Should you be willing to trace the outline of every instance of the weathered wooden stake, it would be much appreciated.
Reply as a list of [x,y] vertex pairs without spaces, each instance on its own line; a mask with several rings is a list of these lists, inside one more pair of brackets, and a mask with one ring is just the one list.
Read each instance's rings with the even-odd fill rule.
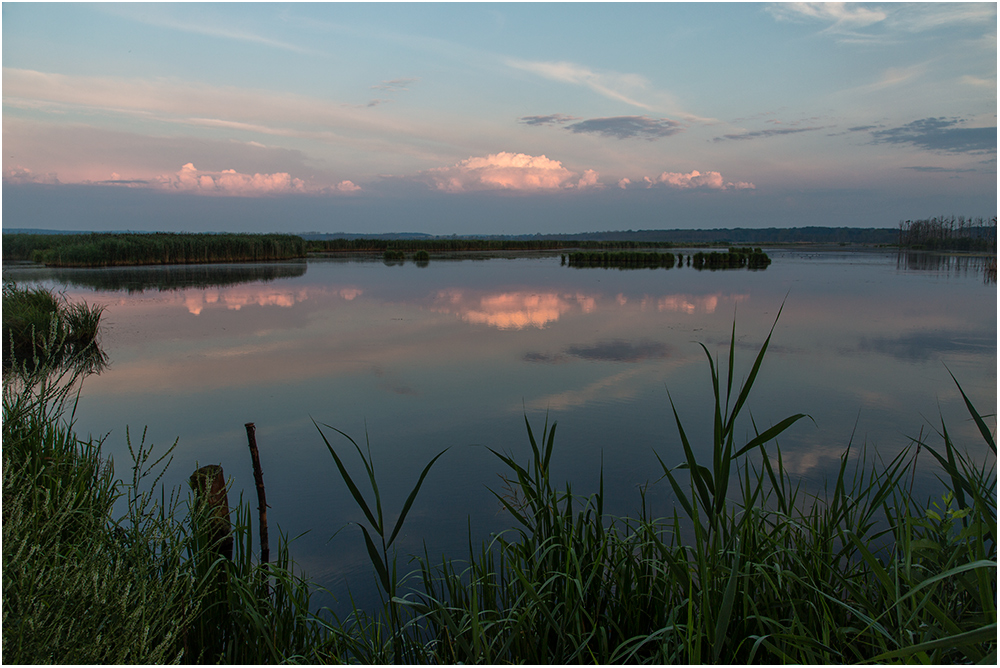
[[255,424],[251,422],[245,424],[248,438],[248,443],[251,454],[253,469],[259,504],[260,543],[261,547],[260,557],[261,563],[267,564],[269,560],[269,543],[268,536],[265,491],[257,446],[255,438]]
[[208,528],[208,538],[216,548],[219,554],[229,560],[232,560],[233,544],[233,537],[231,531],[227,493],[223,468],[219,465],[208,465],[198,469],[190,476],[189,483],[195,493],[199,503],[207,503],[212,510]]

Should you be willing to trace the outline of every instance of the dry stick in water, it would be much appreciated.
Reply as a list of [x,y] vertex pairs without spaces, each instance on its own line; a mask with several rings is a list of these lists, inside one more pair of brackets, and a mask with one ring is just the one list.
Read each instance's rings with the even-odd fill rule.
[[257,445],[255,437],[255,426],[253,422],[245,424],[251,456],[259,504],[260,543],[261,547],[260,559],[263,564],[269,563],[269,548],[265,492]]

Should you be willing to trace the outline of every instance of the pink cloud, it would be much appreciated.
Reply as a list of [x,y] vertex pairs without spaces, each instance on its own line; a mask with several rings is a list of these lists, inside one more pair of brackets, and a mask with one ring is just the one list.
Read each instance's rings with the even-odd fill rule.
[[280,194],[306,191],[304,182],[285,173],[264,174],[256,173],[252,175],[239,173],[231,168],[220,172],[201,172],[191,163],[187,163],[179,171],[172,175],[161,176],[152,181],[151,185],[164,189],[220,195],[251,195]]
[[42,183],[55,184],[59,183],[58,179],[54,173],[37,174],[30,169],[18,166],[3,170],[3,181],[19,184],[34,183]]
[[[722,190],[735,189],[755,189],[754,184],[747,182],[726,182],[719,172],[712,171],[703,173],[695,169],[688,173],[664,172],[655,178],[643,177],[647,188],[662,184],[668,187],[680,189],[692,189],[697,188]],[[628,184],[624,180],[618,184],[623,187]]]
[[461,192],[483,190],[556,190],[595,187],[599,185],[597,181],[597,172],[588,169],[581,176],[565,168],[560,161],[548,159],[545,155],[534,156],[518,153],[501,152],[483,157],[471,157],[450,167],[433,168],[421,173],[436,189],[448,192]]
[[598,174],[595,170],[587,169],[576,185],[578,189],[595,188],[600,188],[604,186],[598,182]]
[[337,191],[344,192],[356,192],[362,189],[349,180],[344,180],[338,184],[334,187]]

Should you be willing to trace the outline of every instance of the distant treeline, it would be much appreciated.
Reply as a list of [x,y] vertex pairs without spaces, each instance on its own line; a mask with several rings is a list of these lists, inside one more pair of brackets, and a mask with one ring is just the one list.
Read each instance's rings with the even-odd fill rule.
[[167,264],[184,264],[230,262],[250,262],[298,258],[306,256],[305,242],[301,237],[284,234],[251,234],[93,233],[76,235],[3,234],[3,259],[34,261],[57,267],[98,267]]
[[668,242],[644,242],[625,240],[596,240],[580,241],[576,240],[471,238],[451,238],[409,239],[363,238],[339,238],[306,240],[306,249],[311,252],[377,252],[396,251],[400,252],[424,250],[430,252],[465,251],[511,251],[556,250],[567,248],[620,249],[662,247],[668,248],[674,245]]
[[[810,226],[793,228],[675,229],[643,230],[616,230],[561,234],[495,235],[476,235],[441,237],[415,233],[381,234],[366,235],[349,233],[324,234],[312,232],[301,235],[309,241],[331,241],[344,240],[370,242],[374,240],[418,242],[422,240],[435,241],[462,241],[479,240],[506,243],[556,241],[564,245],[546,248],[583,247],[580,242],[614,242],[620,244],[627,242],[635,245],[622,247],[665,247],[681,245],[705,245],[807,243],[897,244],[898,233],[894,228],[880,228],[826,227]],[[373,245],[372,250],[381,250]]]
[[898,232],[898,244],[904,248],[933,250],[996,250],[997,232],[997,217],[988,220],[981,217],[967,219],[963,216],[952,216],[912,221],[900,221]]
[[606,241],[611,240],[637,242],[639,246],[649,247],[655,242],[662,242],[674,245],[706,245],[811,243],[880,244],[896,244],[898,237],[897,229],[889,228],[809,227],[752,229],[748,228],[714,229],[632,230],[569,234],[542,235],[511,237],[515,239],[552,240],[578,243],[584,241]]

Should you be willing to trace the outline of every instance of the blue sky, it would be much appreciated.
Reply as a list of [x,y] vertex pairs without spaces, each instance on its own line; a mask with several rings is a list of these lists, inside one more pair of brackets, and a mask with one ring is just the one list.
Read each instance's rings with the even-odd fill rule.
[[996,4],[532,3],[263,3],[99,4],[3,3],[3,225],[9,228],[392,232],[417,231],[439,234],[566,232],[617,229],[821,226],[893,227],[901,219],[946,215],[991,216],[996,214]]

